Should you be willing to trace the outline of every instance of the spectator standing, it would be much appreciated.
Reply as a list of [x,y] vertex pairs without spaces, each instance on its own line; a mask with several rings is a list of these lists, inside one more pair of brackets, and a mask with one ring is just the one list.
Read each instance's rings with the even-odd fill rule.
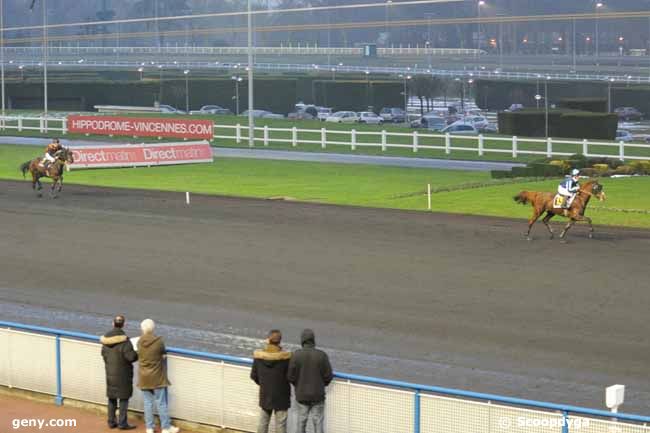
[[154,335],[155,323],[152,319],[146,319],[141,324],[142,335],[138,341],[139,369],[139,375],[138,386],[143,392],[146,433],[153,433],[155,428],[153,409],[155,403],[160,419],[162,433],[179,433],[179,428],[172,426],[168,413],[167,401],[168,397],[168,387],[170,383],[167,376],[166,361],[166,349],[162,337]]
[[282,350],[280,345],[283,334],[278,330],[271,330],[268,335],[267,344],[264,350],[255,350],[253,354],[254,360],[250,377],[259,387],[259,397],[260,415],[257,433],[268,433],[270,419],[273,413],[275,414],[275,433],[286,433],[287,416],[290,405],[291,390],[287,375],[291,353]]
[[[129,430],[137,428],[127,423],[128,404],[133,392],[133,363],[139,358],[123,329],[125,322],[125,316],[119,315],[113,319],[113,328],[99,339],[102,345],[101,353],[105,364],[106,378],[106,391],[108,399],[108,425],[110,429],[118,428],[122,430]],[[119,419],[116,421],[116,411],[119,402]]]
[[287,378],[295,387],[295,396],[298,403],[298,420],[297,433],[306,433],[306,428],[309,417],[311,416],[314,429],[312,433],[324,433],[324,427],[323,423],[325,400],[325,387],[329,385],[333,378],[332,368],[326,353],[316,348],[314,332],[310,329],[304,329],[301,335],[302,348],[294,352],[290,360]]

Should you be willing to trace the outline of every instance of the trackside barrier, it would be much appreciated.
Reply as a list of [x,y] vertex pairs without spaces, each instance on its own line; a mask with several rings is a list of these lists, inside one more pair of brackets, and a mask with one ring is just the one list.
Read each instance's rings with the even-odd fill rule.
[[[617,158],[621,160],[650,160],[650,144],[581,140],[577,141],[548,138],[529,138],[493,136],[488,137],[481,135],[475,136],[420,132],[401,132],[344,130],[324,129],[304,129],[295,127],[283,128],[273,128],[266,126],[255,127],[261,134],[256,134],[253,141],[268,147],[270,143],[286,144],[296,148],[300,145],[318,145],[325,150],[328,145],[347,146],[353,151],[360,147],[375,147],[384,151],[390,148],[409,148],[414,152],[423,149],[444,151],[448,155],[454,152],[471,152],[481,157],[490,154],[508,155],[515,159],[522,155],[537,155],[550,158],[557,157],[566,157],[578,153],[588,157],[600,157]],[[66,118],[52,117],[46,119],[42,117],[5,116],[0,118],[0,131],[13,130],[35,130],[42,133],[57,132],[63,134],[67,133]],[[228,140],[238,144],[248,141],[248,126],[237,125],[215,125],[213,139],[218,140]],[[610,149],[611,153],[603,153],[602,149]],[[232,134],[224,134],[224,130]]]
[[[567,433],[572,432],[595,433],[650,433],[650,428],[640,424],[650,422],[650,417],[479,393],[336,372],[335,380],[328,388],[326,411],[326,432],[331,433],[496,433],[501,432],[542,433]],[[0,321],[0,385],[53,395],[58,405],[66,398],[101,404],[105,403],[105,374],[97,336],[82,333],[16,323]],[[170,388],[170,415],[175,418],[243,431],[255,431],[257,420],[257,387],[249,378],[251,359],[176,348],[168,348],[168,370],[172,384]],[[143,411],[142,394],[136,391],[130,404],[134,409]]]

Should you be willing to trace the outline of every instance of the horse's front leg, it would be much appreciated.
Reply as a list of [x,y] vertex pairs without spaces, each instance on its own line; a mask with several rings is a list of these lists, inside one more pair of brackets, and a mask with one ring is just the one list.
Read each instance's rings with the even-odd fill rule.
[[594,233],[594,228],[592,223],[592,219],[583,215],[578,215],[577,217],[576,215],[576,220],[581,222],[584,221],[588,223],[589,225],[589,231],[588,235],[589,239],[593,239]]
[[56,198],[56,188],[57,190],[59,180],[58,179],[54,179],[52,185],[50,192],[50,197],[52,198]]
[[59,178],[58,187],[58,192],[60,193],[62,190],[63,177],[62,176]]
[[532,240],[530,236],[530,233],[534,224],[539,218],[542,212],[535,208],[532,217],[529,219],[528,224],[528,229],[525,235],[525,236],[528,241]]
[[573,225],[576,221],[576,220],[572,218],[567,224],[562,232],[561,231],[560,238],[563,243],[566,242],[566,235],[568,231]]

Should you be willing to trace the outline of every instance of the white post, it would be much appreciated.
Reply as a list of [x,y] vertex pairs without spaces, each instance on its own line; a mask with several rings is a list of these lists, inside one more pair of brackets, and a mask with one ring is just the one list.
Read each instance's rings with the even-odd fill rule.
[[478,137],[478,154],[479,156],[483,156],[484,154],[484,137],[481,133]]
[[321,128],[321,146],[324,150],[326,147],[327,137],[325,128]]
[[42,114],[39,118],[39,125],[40,133],[44,133],[44,126],[43,117]]
[[356,150],[356,131],[357,130],[353,129],[351,131],[351,149],[352,151]]
[[518,148],[518,138],[517,136],[513,136],[512,139],[512,156],[513,158],[517,158]]
[[413,133],[413,152],[417,154],[419,141],[418,133],[419,132],[415,131]]
[[61,120],[62,124],[61,128],[62,130],[62,135],[66,135],[67,133],[67,117],[63,117]]
[[263,136],[264,140],[263,142],[264,146],[268,146],[269,136],[268,126],[266,124],[264,127],[264,132],[263,130],[264,135]]
[[619,144],[619,159],[622,161],[624,161],[625,157],[625,143],[622,141],[620,141]]
[[552,139],[553,138],[549,137],[547,139],[547,157],[550,158],[552,157]]
[[583,156],[588,156],[588,145],[589,143],[587,139],[583,139],[582,148],[582,152]]
[[446,133],[445,136],[445,153],[449,155],[451,152],[451,138],[449,133]]
[[428,208],[429,212],[432,208],[431,195],[431,184],[428,184],[427,187]]
[[21,132],[22,132],[23,128],[23,121],[22,116],[20,117],[18,117],[18,131]]
[[292,147],[296,147],[297,145],[297,127],[294,126],[292,129]]
[[386,131],[384,130],[382,130],[381,134],[381,138],[382,142],[381,149],[382,151],[386,151],[387,145],[387,138]]
[[186,192],[186,205],[190,205],[190,193],[188,192]]
[[238,124],[236,124],[236,143],[239,144],[240,144],[242,140],[241,139],[241,126],[238,122]]

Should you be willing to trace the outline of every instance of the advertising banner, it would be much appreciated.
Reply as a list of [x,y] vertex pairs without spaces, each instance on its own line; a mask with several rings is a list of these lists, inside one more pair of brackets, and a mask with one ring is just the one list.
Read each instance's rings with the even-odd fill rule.
[[97,116],[69,115],[67,121],[68,133],[123,136],[142,137],[157,137],[212,140],[213,136],[213,121],[207,120],[164,118],[145,118],[110,116]]
[[126,167],[148,166],[199,163],[213,162],[212,148],[206,140],[199,142],[166,143],[154,144],[122,145],[108,146],[93,146],[71,147],[75,163],[70,164],[70,169],[87,168]]

